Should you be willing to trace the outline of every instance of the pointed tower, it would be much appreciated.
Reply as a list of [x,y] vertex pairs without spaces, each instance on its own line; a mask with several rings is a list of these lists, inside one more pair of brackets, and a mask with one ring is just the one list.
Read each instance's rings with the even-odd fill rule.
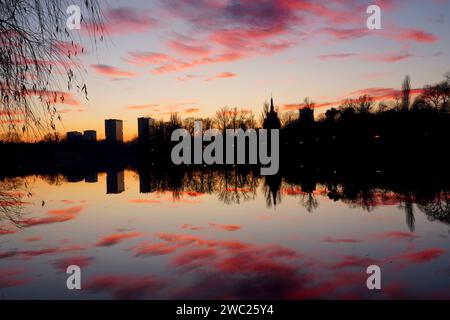
[[263,124],[263,128],[266,129],[280,129],[281,127],[281,123],[275,110],[273,98],[272,94],[271,96],[271,100],[270,109],[266,116],[266,117]]
[[275,113],[275,111],[273,99],[273,95],[271,93],[271,102],[270,109],[270,113]]

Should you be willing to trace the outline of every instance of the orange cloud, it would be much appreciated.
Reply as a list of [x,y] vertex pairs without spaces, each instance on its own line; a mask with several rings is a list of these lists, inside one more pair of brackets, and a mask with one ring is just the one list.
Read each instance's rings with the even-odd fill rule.
[[236,231],[241,229],[242,227],[238,225],[228,224],[224,225],[212,223],[209,223],[209,226],[216,229],[220,230],[231,231],[231,232]]

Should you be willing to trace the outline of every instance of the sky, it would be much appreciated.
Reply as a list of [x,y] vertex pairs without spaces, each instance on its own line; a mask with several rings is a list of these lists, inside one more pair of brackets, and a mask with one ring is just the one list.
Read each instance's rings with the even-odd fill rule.
[[[450,45],[449,22],[450,0],[419,1],[383,0],[316,1],[304,0],[147,0],[101,1],[106,21],[103,26],[107,33],[107,40],[95,48],[87,35],[93,26],[87,19],[81,26],[80,46],[85,50],[79,57],[86,71],[83,77],[88,87],[89,102],[74,91],[58,108],[64,118],[59,127],[60,132],[75,130],[80,131],[91,129],[97,130],[99,138],[104,137],[104,119],[111,118],[124,119],[124,137],[131,140],[137,133],[137,117],[144,116],[167,119],[171,112],[177,112],[182,118],[213,116],[216,110],[224,106],[253,111],[259,117],[263,105],[272,95],[281,112],[296,110],[306,96],[317,103],[317,115],[347,97],[355,97],[366,93],[374,96],[377,101],[388,100],[398,91],[405,76],[411,75],[413,89],[440,81],[446,71],[450,71],[449,49]],[[377,4],[381,9],[382,30],[369,30],[366,25],[369,14],[365,11],[370,4]]]

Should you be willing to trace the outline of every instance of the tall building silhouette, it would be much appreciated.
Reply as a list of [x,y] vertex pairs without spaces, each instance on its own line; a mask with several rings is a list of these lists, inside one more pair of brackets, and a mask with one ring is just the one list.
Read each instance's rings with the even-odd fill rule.
[[83,132],[83,140],[93,142],[97,141],[97,132],[94,130],[87,130]]
[[105,131],[106,141],[111,142],[122,142],[123,140],[123,120],[109,119],[105,121]]
[[266,129],[280,129],[281,127],[281,123],[275,110],[274,104],[273,97],[271,97],[271,102],[269,111],[267,114],[266,118],[264,119],[263,128]]
[[83,134],[81,132],[75,131],[70,131],[72,132],[67,132],[66,137],[67,141],[78,141],[82,140]]
[[142,142],[149,141],[152,135],[153,130],[155,122],[156,121],[152,118],[148,117],[140,117],[142,118],[138,118],[138,138],[139,142]]

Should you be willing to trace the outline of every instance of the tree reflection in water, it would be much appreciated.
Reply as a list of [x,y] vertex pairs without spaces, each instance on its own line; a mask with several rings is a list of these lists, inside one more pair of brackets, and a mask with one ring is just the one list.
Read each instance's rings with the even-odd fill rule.
[[[396,205],[405,211],[406,223],[411,232],[415,230],[415,207],[427,215],[429,220],[450,224],[450,196],[448,192],[449,188],[445,178],[437,177],[431,184],[429,180],[392,179],[373,181],[368,177],[348,176],[341,178],[331,175],[324,175],[317,177],[306,174],[281,174],[263,177],[251,168],[242,169],[235,168],[224,170],[212,168],[194,168],[190,169],[182,168],[134,168],[135,178],[139,180],[141,193],[166,192],[171,192],[175,201],[185,194],[214,194],[224,204],[240,204],[246,201],[255,201],[260,187],[267,207],[276,209],[281,203],[284,197],[299,197],[298,203],[308,212],[314,212],[319,206],[319,200],[318,196],[325,197],[333,201],[340,201],[352,208],[359,208],[370,213],[380,205]],[[6,178],[0,184],[0,232],[7,233],[5,223],[13,224],[20,227],[21,216],[23,212],[23,199],[27,194],[26,178]],[[84,176],[93,176],[91,171],[85,174],[81,172],[62,173],[38,176],[51,185],[60,185],[70,181],[82,181]],[[117,169],[108,169],[107,173],[123,171],[124,167]]]
[[22,178],[5,178],[4,180],[0,180],[0,235],[3,234],[15,233],[15,228],[18,228],[22,227],[21,222],[23,219],[24,211],[25,197],[30,197],[31,193],[27,189],[29,188],[27,180]]

